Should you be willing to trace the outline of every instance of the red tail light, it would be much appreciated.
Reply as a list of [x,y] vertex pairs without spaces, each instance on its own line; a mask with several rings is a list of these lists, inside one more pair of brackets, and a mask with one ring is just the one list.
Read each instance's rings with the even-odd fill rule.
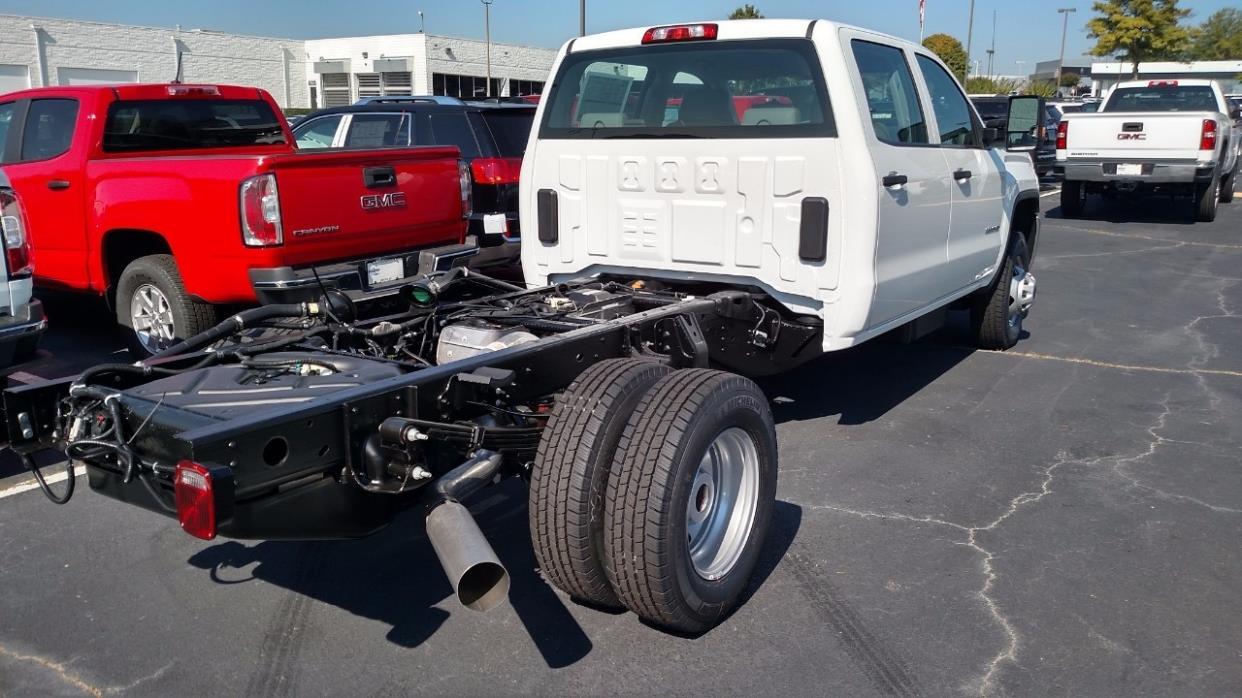
[[240,201],[241,223],[244,244],[253,247],[275,246],[283,244],[283,232],[276,179],[274,174],[264,174],[244,180],[240,189]]
[[214,485],[211,472],[205,467],[195,462],[183,460],[176,467],[174,477],[174,493],[179,522],[184,531],[196,537],[206,540],[213,540],[217,534],[217,526]]
[[1061,120],[1058,125],[1056,143],[1056,150],[1063,150],[1067,148],[1067,139],[1069,124],[1069,120]]
[[9,279],[26,277],[31,275],[33,268],[31,263],[30,242],[20,201],[13,190],[6,188],[0,188],[0,228],[2,228],[3,242]]
[[1217,122],[1212,119],[1205,119],[1202,123],[1201,138],[1199,148],[1201,150],[1215,150],[1217,139]]
[[459,182],[462,212],[462,218],[468,218],[472,212],[472,192],[473,188],[472,173],[472,168],[463,160],[459,160]]
[[663,26],[650,28],[645,33],[642,39],[643,44],[663,43],[689,41],[712,40],[717,39],[718,29],[718,24],[696,24]]
[[522,158],[476,158],[471,163],[471,171],[474,183],[484,185],[516,184],[519,180]]

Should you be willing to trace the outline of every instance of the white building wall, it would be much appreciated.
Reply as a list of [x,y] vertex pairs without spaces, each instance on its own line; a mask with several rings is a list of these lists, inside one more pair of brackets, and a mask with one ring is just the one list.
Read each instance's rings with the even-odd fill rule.
[[0,14],[0,65],[7,74],[26,66],[31,87],[89,80],[93,74],[107,80],[133,76],[140,82],[172,81],[176,73],[176,52],[181,49],[183,81],[257,86],[270,92],[279,104],[288,107],[309,107],[306,77],[304,41],[244,36],[217,32],[146,27]]
[[[411,58],[413,94],[432,94],[432,73],[485,77],[487,73],[486,43],[482,41],[416,33],[412,34],[338,38],[309,40],[305,42],[307,56],[306,81],[318,84],[314,63],[347,61],[351,75],[375,72],[374,61],[378,59]],[[546,81],[556,54],[556,50],[492,42],[491,64],[492,78]],[[357,99],[356,85],[352,82],[351,97]]]
[[[486,42],[466,39],[429,35],[427,39],[427,80],[430,87],[432,73],[467,75],[482,77],[487,76]],[[491,73],[493,78],[547,81],[557,50],[493,42],[491,46]],[[505,94],[510,94],[506,86],[502,85]]]

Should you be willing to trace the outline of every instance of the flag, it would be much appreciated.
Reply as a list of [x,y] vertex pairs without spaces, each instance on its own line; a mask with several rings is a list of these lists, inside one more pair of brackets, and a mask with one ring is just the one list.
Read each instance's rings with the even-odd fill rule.
[[919,0],[919,15],[920,37],[921,41],[924,31],[925,7],[925,0]]

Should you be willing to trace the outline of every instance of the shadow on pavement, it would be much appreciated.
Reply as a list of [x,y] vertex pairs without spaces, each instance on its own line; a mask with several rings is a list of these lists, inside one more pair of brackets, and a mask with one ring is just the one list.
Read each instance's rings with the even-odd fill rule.
[[1103,222],[1118,224],[1145,223],[1190,226],[1196,225],[1196,209],[1190,197],[1167,197],[1159,195],[1150,195],[1146,198],[1126,197],[1106,198],[1100,195],[1089,195],[1081,215],[1073,218],[1065,218],[1059,205],[1045,213],[1045,218],[1054,219]]
[[961,339],[953,325],[948,329],[912,344],[890,343],[880,339],[858,347],[822,356],[796,371],[761,381],[761,386],[772,401],[776,422],[809,420],[839,414],[839,424],[848,425],[862,424],[879,418],[949,371],[972,353],[974,349],[941,342]]

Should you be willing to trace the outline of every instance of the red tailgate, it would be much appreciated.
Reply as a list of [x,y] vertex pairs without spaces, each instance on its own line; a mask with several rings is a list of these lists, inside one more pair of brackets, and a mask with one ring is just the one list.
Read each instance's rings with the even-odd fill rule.
[[465,233],[459,166],[459,152],[456,148],[418,147],[365,151],[303,152],[263,157],[259,164],[259,172],[274,172],[277,180],[283,236],[282,260],[287,264],[296,265],[360,258],[442,244],[463,242]]

